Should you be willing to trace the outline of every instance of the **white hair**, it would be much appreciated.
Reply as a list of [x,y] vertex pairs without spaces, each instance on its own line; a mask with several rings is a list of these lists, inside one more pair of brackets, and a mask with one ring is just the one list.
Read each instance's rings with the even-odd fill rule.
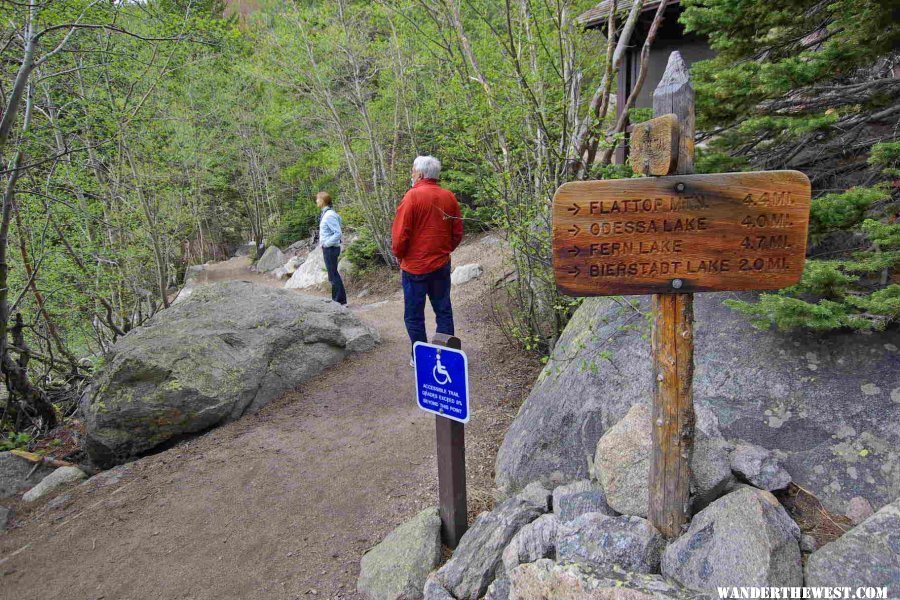
[[413,170],[419,173],[426,179],[438,179],[441,171],[441,162],[436,158],[432,156],[418,156],[413,163]]

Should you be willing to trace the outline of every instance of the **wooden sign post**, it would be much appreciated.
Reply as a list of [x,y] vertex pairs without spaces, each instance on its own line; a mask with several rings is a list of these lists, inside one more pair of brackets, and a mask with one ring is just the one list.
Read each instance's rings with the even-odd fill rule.
[[[457,547],[461,538],[467,529],[467,504],[465,458],[465,424],[440,416],[435,416],[438,476],[439,480],[439,511],[442,522],[442,541],[453,550]],[[461,350],[461,342],[459,338],[437,332],[432,340],[433,344]]]
[[558,290],[572,296],[596,296],[626,294],[652,294],[653,453],[650,474],[649,520],[669,539],[678,536],[689,518],[690,462],[694,436],[694,413],[692,399],[693,354],[693,292],[779,289],[799,282],[804,265],[811,191],[808,179],[801,172],[787,171],[693,175],[695,121],[693,92],[687,67],[678,52],[673,52],[652,100],[656,119],[635,126],[632,138],[632,166],[636,173],[659,177],[617,180],[570,182],[560,187],[553,199],[553,264]]

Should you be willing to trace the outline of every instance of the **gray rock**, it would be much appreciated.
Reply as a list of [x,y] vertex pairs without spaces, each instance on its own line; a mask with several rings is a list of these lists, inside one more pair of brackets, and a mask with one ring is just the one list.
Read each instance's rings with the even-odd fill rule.
[[350,352],[371,350],[379,340],[376,332],[361,323],[354,315],[329,300],[313,298],[249,282],[233,281],[198,287],[189,299],[154,316],[148,324],[129,333],[110,350],[103,368],[80,402],[87,432],[84,448],[96,463],[105,467],[120,463],[182,435],[200,432],[258,409],[344,358]]
[[852,498],[848,504],[848,508],[846,515],[854,525],[858,525],[874,514],[874,511],[870,503],[864,498],[858,496],[853,498]]
[[613,517],[597,513],[587,513],[570,522],[560,524],[557,536],[557,556],[560,561],[587,563],[601,569],[607,569],[617,566],[629,572],[644,573],[658,573],[661,555],[665,545],[665,538],[646,520],[638,517],[626,516]]
[[691,482],[692,512],[698,512],[726,493],[736,480],[731,472],[730,453],[733,449],[732,445],[721,437],[718,419],[713,411],[703,404],[695,406],[696,422],[696,430],[691,465]]
[[451,285],[456,286],[465,284],[474,279],[479,278],[483,275],[483,269],[480,264],[472,263],[456,267],[451,274]]
[[35,466],[34,463],[8,452],[0,452],[0,498],[6,498],[31,488],[52,472],[55,468],[41,465],[32,473]]
[[578,563],[558,564],[544,558],[534,563],[524,564],[514,570],[510,576],[509,600],[708,600],[710,596],[681,588],[657,575],[630,573],[617,569],[598,569],[590,565]]
[[559,518],[561,522],[568,522],[586,513],[597,512],[611,516],[615,516],[618,514],[608,505],[604,491],[598,486],[587,480],[582,480],[558,487],[553,491],[553,509]]
[[298,267],[285,284],[285,289],[305,289],[319,285],[328,282],[327,272],[321,245],[317,245],[309,254],[304,262]]
[[424,600],[456,600],[443,586],[441,582],[437,579],[436,573],[432,573],[427,579],[423,591]]
[[539,482],[533,482],[526,486],[522,491],[517,494],[518,497],[523,499],[545,507],[545,510],[552,510],[552,493]]
[[806,534],[802,534],[800,540],[800,547],[802,553],[809,554],[815,552],[818,546],[818,542],[812,535]]
[[305,257],[296,256],[291,258],[285,263],[283,267],[285,275],[293,275],[296,271],[303,263],[305,261]]
[[489,587],[485,595],[484,600],[508,600],[510,591],[510,582],[505,576],[504,577],[496,579]]
[[486,591],[488,586],[495,578],[500,565],[502,552],[516,534],[522,527],[538,518],[547,509],[534,503],[518,498],[510,498],[497,506],[493,511],[479,514],[474,523],[463,536],[451,559],[437,572],[438,579],[449,592],[459,600],[478,600]]
[[5,532],[7,529],[13,515],[13,511],[9,508],[4,506],[0,506],[0,533]]
[[67,506],[71,503],[72,497],[70,494],[63,494],[54,498],[47,503],[47,507],[53,510],[65,508]]
[[396,528],[380,543],[367,552],[361,560],[357,589],[360,594],[373,600],[410,600],[422,598],[422,591],[429,573],[437,567],[441,558],[441,521],[437,507],[421,511],[417,516]]
[[533,562],[541,558],[555,558],[557,534],[560,522],[555,514],[544,514],[534,521],[522,527],[502,552],[503,571],[507,573],[519,565],[524,563]]
[[200,265],[196,265],[188,266],[185,271],[184,279],[184,283],[187,284],[198,279],[202,277],[205,272],[208,265],[202,264]]
[[562,497],[573,494],[590,491],[594,488],[594,484],[588,479],[582,479],[556,486],[553,490],[552,495],[552,509],[554,513],[559,513],[560,509],[560,501]]
[[[651,420],[650,407],[639,404],[633,406],[622,420],[606,432],[598,443],[594,460],[596,470],[610,507],[616,512],[628,515],[646,517],[648,513],[650,464],[652,453]],[[728,463],[728,445],[719,438],[708,436],[707,432],[698,427],[695,434],[697,449],[691,457],[692,487],[696,504],[706,505],[725,491],[732,478]]]
[[888,598],[900,598],[900,498],[894,502],[884,507],[838,539],[824,546],[809,556],[806,565],[806,585],[811,587],[822,586],[853,586],[888,587]]
[[634,405],[621,421],[607,431],[597,444],[594,462],[597,474],[611,507],[620,514],[647,517],[648,511],[649,470],[652,451],[650,408],[644,405]]
[[70,483],[86,479],[88,477],[79,467],[69,466],[58,468],[44,478],[36,485],[23,495],[23,500],[27,502],[33,502]]
[[255,254],[256,248],[256,243],[251,241],[245,244],[238,246],[235,250],[232,256],[235,257],[246,257]]
[[[725,298],[752,298],[752,294],[708,293],[695,296],[695,375],[693,385],[695,407],[706,406],[717,415],[723,438],[741,440],[783,453],[782,463],[795,482],[819,497],[830,511],[844,514],[848,500],[857,495],[867,498],[876,509],[900,495],[900,419],[896,419],[900,386],[896,375],[900,361],[900,346],[896,331],[872,334],[758,331],[741,315],[721,304]],[[651,383],[647,315],[649,297],[625,298],[591,298],[584,301],[555,347],[553,355],[507,433],[496,461],[496,483],[508,496],[535,479],[557,484],[589,476],[589,461],[602,434],[624,416],[633,403],[650,403]]]
[[280,249],[273,245],[268,247],[265,251],[262,256],[257,262],[255,266],[258,272],[270,272],[283,266],[288,259]]
[[771,451],[751,444],[742,443],[737,445],[731,456],[731,464],[732,470],[758,488],[770,491],[785,489],[792,481],[790,474],[784,469]]
[[719,499],[695,516],[687,532],[667,547],[662,559],[662,573],[687,587],[715,592],[716,586],[801,586],[803,581],[799,543],[800,529],[770,492],[749,488],[742,488]]

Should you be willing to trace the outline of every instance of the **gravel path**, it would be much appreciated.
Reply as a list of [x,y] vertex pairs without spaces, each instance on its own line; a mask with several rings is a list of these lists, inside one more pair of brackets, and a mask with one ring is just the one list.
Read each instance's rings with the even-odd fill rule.
[[[394,527],[437,499],[433,418],[415,408],[407,338],[402,322],[402,300],[396,274],[384,274],[349,283],[351,310],[380,331],[383,342],[376,351],[353,357],[255,414],[162,452],[108,472],[68,492],[69,499],[31,507],[17,506],[17,527],[0,537],[0,599],[257,599],[354,598],[359,557]],[[499,441],[540,368],[535,358],[523,356],[504,340],[490,315],[491,284],[503,275],[496,240],[484,236],[461,247],[453,257],[456,264],[479,261],[487,269],[484,278],[453,290],[458,332],[469,355],[474,404],[473,420],[467,428],[468,462],[471,513],[489,506],[493,461]],[[248,271],[246,260],[235,259],[209,268],[207,280],[246,279],[277,286],[275,280]],[[376,290],[363,299],[356,298],[361,284]]]

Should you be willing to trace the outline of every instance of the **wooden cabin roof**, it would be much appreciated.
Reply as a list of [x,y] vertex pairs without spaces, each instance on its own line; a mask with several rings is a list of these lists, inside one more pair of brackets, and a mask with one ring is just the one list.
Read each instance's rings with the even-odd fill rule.
[[[602,27],[606,24],[612,4],[611,0],[603,0],[594,7],[581,15],[575,20],[586,28],[591,28]],[[627,13],[633,6],[634,0],[617,0],[616,5],[616,9],[617,15],[624,12]],[[649,0],[644,2],[643,12],[655,10],[659,7],[660,1]],[[679,3],[679,0],[670,0],[669,5],[671,6]]]

